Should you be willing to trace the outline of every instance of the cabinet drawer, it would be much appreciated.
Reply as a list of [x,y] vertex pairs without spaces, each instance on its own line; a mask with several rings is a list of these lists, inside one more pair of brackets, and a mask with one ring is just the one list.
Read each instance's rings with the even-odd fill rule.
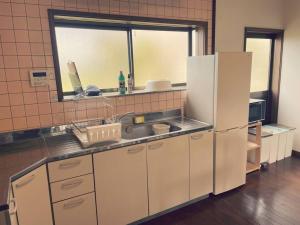
[[52,183],[51,184],[52,201],[55,202],[74,197],[80,195],[86,194],[94,191],[94,181],[92,173],[87,175],[78,177],[58,182]]
[[48,164],[50,182],[60,181],[66,179],[79,176],[82,175],[88,174],[93,172],[92,163],[92,156],[90,155],[85,155],[87,156],[83,156],[69,159],[52,162]]
[[90,193],[90,194],[85,195],[57,203],[56,202],[53,206],[55,225],[81,225],[85,224],[90,225],[97,225],[96,210],[95,201],[95,197],[94,193]]

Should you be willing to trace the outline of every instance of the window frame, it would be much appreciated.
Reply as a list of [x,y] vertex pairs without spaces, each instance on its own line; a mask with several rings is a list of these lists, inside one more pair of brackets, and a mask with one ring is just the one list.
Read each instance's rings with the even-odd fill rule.
[[[245,27],[244,36],[244,51],[246,51],[247,42],[247,38],[268,39],[272,40],[271,44],[270,63],[269,77],[268,90],[265,91],[253,92],[250,93],[250,97],[256,99],[261,99],[266,100],[266,118],[263,122],[264,126],[266,124],[277,123],[278,110],[279,102],[280,82],[281,74],[281,67],[282,53],[284,34],[284,30],[278,29],[261,28]],[[279,63],[279,68],[276,68],[274,62],[276,56]],[[280,47],[276,47],[276,41],[281,41]],[[275,70],[279,70],[279,73],[275,74]]]
[[[146,17],[126,16],[113,15],[94,13],[90,13],[71,11],[52,9],[48,9],[49,24],[52,47],[52,51],[54,66],[57,89],[58,101],[63,101],[65,96],[75,95],[75,92],[63,92],[57,46],[55,27],[78,28],[85,29],[112,30],[127,31],[127,42],[129,66],[129,72],[134,75],[133,47],[132,38],[132,30],[147,30],[166,31],[187,32],[188,44],[188,56],[192,56],[193,50],[193,42],[192,31],[201,28],[204,32],[204,50],[203,54],[208,54],[208,22],[202,21],[179,20],[169,19],[150,18]],[[88,21],[70,20],[55,18],[56,16],[93,19],[102,19],[108,21],[102,22],[94,22]],[[117,92],[118,88],[111,88],[109,89],[100,89],[104,92]],[[183,86],[187,83],[179,83],[171,85],[175,86]],[[134,90],[140,90],[145,87],[135,87],[134,83]],[[108,22],[112,20],[114,22]]]

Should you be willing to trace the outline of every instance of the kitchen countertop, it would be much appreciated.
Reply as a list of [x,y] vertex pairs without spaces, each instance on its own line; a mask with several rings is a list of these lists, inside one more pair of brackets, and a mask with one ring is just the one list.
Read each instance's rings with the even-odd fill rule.
[[0,146],[0,211],[8,209],[7,199],[8,200],[9,183],[28,173],[34,169],[46,163],[50,162],[98,152],[105,151],[141,143],[145,143],[166,138],[212,129],[211,125],[187,118],[182,119],[180,118],[172,118],[174,119],[165,120],[181,128],[181,130],[165,134],[146,137],[137,139],[129,140],[122,139],[121,141],[117,142],[104,143],[95,145],[87,148],[83,148],[80,143],[72,134],[64,132],[48,135],[43,135],[39,137]]

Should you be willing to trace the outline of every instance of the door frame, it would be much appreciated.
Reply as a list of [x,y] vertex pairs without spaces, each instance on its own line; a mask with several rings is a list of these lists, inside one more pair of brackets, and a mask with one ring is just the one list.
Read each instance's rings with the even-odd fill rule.
[[272,40],[271,55],[270,67],[269,84],[269,90],[260,92],[251,93],[251,98],[258,98],[265,99],[269,98],[267,104],[266,115],[266,119],[263,124],[277,123],[278,117],[278,111],[280,90],[281,72],[282,62],[282,58],[284,35],[284,30],[280,29],[259,28],[251,27],[245,27],[244,40],[244,51],[246,51],[246,38],[267,38]]

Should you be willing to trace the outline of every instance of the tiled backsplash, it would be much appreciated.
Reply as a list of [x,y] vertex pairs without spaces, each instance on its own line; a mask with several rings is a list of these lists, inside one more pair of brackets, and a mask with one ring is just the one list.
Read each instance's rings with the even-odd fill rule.
[[[104,107],[98,104],[95,99],[89,100],[57,102],[56,86],[49,29],[47,9],[62,9],[76,11],[94,12],[114,14],[177,19],[209,21],[208,49],[211,49],[211,42],[212,0],[63,0],[0,0],[0,132],[38,128],[67,123],[75,119],[80,119],[105,117],[107,113]],[[170,109],[179,108],[185,99],[185,90],[172,92],[158,93],[121,97],[113,97],[116,112],[120,114],[130,111],[139,112],[147,112]],[[28,72],[32,69],[48,69],[51,73],[49,87],[31,87]]]

